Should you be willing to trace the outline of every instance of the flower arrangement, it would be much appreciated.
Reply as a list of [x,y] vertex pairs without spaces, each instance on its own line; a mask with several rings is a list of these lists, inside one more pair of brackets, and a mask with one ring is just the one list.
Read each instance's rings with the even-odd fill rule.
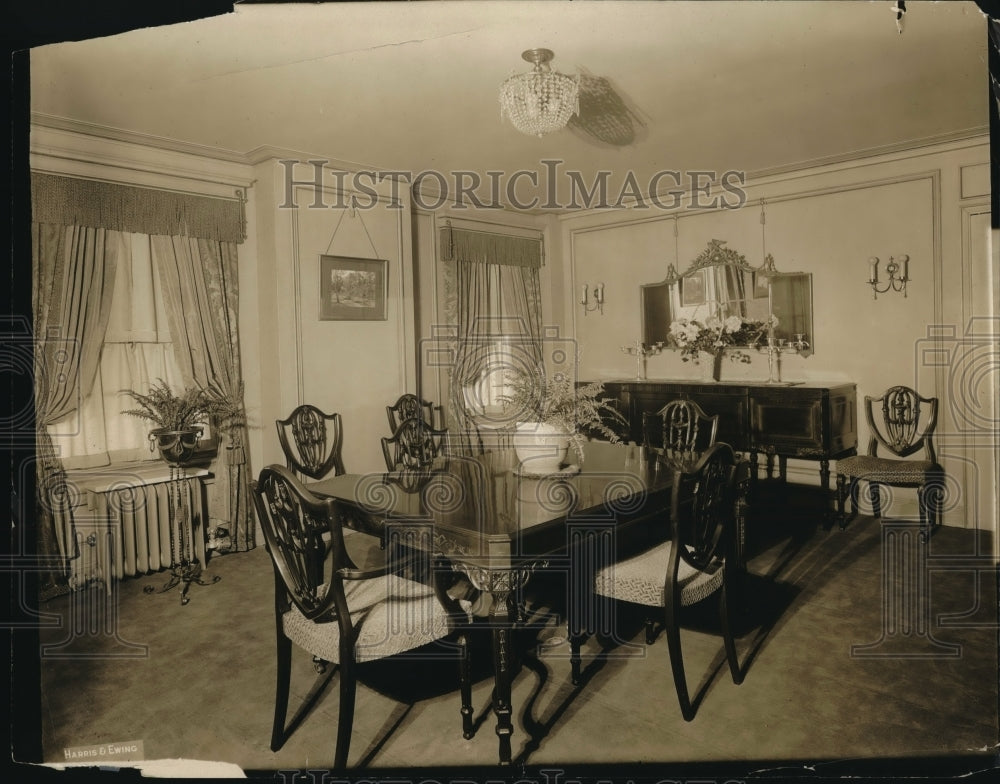
[[517,422],[536,422],[552,426],[566,434],[574,451],[582,462],[584,444],[588,433],[600,434],[613,443],[620,442],[620,436],[610,425],[627,426],[627,421],[615,407],[612,399],[600,397],[604,389],[602,382],[594,382],[576,387],[567,375],[559,373],[546,377],[543,371],[536,373],[514,372],[506,374],[506,393],[499,399]]
[[731,361],[750,362],[750,356],[744,352],[731,350],[737,347],[754,347],[778,324],[777,318],[772,315],[763,320],[747,320],[735,315],[722,319],[713,316],[701,321],[683,318],[673,321],[670,326],[667,343],[681,350],[682,360],[698,363],[700,353],[704,352],[716,356],[728,350]]

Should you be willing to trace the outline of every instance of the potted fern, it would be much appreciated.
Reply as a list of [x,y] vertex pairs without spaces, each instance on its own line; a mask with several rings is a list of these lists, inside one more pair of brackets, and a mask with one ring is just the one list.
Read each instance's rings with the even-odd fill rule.
[[534,474],[551,474],[561,471],[571,446],[580,464],[584,458],[584,445],[589,434],[601,436],[615,444],[621,439],[611,425],[626,426],[627,422],[614,406],[610,399],[602,397],[603,383],[595,382],[577,387],[566,374],[557,374],[547,378],[543,372],[507,374],[507,393],[500,398],[516,424],[515,450],[523,468]]
[[217,390],[198,386],[189,387],[175,393],[161,378],[156,383],[151,384],[149,392],[145,394],[130,389],[123,392],[137,403],[137,408],[126,409],[121,413],[150,421],[155,427],[149,432],[150,448],[158,448],[161,458],[171,464],[182,465],[188,462],[194,454],[204,430],[204,425],[209,422],[222,427],[234,427],[243,421],[242,401],[233,400]]

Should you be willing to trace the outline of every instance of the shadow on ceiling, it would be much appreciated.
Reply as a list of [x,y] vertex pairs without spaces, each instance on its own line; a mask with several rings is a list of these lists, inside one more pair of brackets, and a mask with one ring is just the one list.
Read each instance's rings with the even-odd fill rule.
[[616,147],[628,146],[639,140],[646,133],[644,124],[636,112],[629,108],[622,96],[612,86],[608,79],[581,72],[579,76],[579,112],[571,118],[567,126],[580,137],[592,142],[596,141],[605,146]]

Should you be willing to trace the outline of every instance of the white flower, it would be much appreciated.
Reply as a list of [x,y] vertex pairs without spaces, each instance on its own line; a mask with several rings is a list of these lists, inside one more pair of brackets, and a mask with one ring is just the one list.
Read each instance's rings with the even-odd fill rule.
[[724,329],[726,332],[733,333],[739,330],[743,324],[741,317],[734,315],[727,318],[724,323]]

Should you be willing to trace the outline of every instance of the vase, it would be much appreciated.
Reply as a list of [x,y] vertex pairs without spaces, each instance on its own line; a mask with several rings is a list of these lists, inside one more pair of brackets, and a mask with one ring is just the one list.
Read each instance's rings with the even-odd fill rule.
[[721,377],[721,370],[722,354],[718,353],[700,352],[698,365],[701,371],[703,381],[710,382],[718,382]]
[[514,448],[521,465],[522,472],[537,475],[553,474],[559,472],[565,462],[569,445],[569,435],[561,429],[549,424],[537,422],[518,423],[514,436]]
[[522,529],[549,522],[556,518],[568,515],[576,505],[577,493],[574,486],[564,474],[546,476],[522,477],[517,484],[517,515],[518,527]]
[[203,431],[199,426],[176,430],[164,428],[152,430],[149,434],[151,445],[155,445],[164,461],[173,465],[183,465],[189,461],[194,454]]

